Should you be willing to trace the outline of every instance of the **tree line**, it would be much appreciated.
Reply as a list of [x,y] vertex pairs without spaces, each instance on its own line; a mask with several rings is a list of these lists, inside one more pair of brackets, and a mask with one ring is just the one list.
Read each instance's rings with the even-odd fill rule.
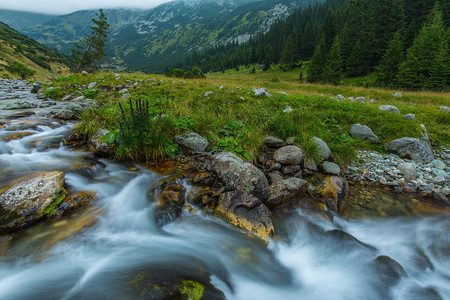
[[286,19],[275,23],[267,33],[257,35],[244,44],[231,43],[215,47],[191,54],[183,63],[178,63],[175,67],[185,67],[200,66],[205,72],[229,69],[240,65],[261,64],[267,69],[274,64],[279,64],[285,69],[297,68],[305,61],[309,61],[307,80],[311,82],[326,82],[338,84],[343,77],[355,77],[375,73],[376,83],[381,86],[411,89],[423,89],[442,90],[450,85],[450,37],[449,22],[450,2],[431,0],[329,0],[296,11]]

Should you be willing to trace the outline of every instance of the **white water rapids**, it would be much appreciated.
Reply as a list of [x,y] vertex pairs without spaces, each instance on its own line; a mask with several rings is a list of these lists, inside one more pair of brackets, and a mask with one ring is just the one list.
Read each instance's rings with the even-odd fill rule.
[[[71,126],[34,119],[17,119],[0,130],[0,138],[6,137],[25,124],[39,124],[28,128],[32,134],[20,139],[0,142],[0,182],[31,171],[63,169],[66,173],[66,182],[72,191],[96,191],[98,199],[93,207],[62,219],[40,223],[16,234],[16,238],[0,243],[0,299],[150,299],[131,283],[142,270],[170,275],[176,278],[191,278],[203,283],[210,283],[209,294],[205,290],[204,299],[220,299],[220,294],[214,287],[224,293],[226,299],[280,299],[284,300],[293,299],[450,299],[450,220],[446,214],[427,217],[410,216],[349,221],[336,217],[331,221],[320,216],[298,210],[276,222],[276,241],[270,241],[268,246],[254,240],[225,222],[204,214],[199,210],[193,213],[183,209],[181,218],[162,227],[156,224],[152,215],[154,205],[152,192],[163,177],[142,167],[132,168],[128,165],[93,158],[88,152],[67,148],[58,142]],[[389,256],[403,267],[407,275],[396,278],[394,268],[373,261],[380,255]]]

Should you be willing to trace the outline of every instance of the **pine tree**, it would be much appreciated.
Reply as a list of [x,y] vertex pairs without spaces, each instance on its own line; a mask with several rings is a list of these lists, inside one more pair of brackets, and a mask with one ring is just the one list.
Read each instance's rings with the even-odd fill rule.
[[340,83],[342,76],[342,63],[341,52],[340,41],[337,35],[327,56],[325,64],[323,68],[322,80],[336,85]]
[[394,37],[390,43],[388,48],[386,52],[382,58],[380,65],[375,68],[376,82],[382,85],[382,86],[393,87],[397,86],[397,77],[399,70],[400,65],[404,59],[404,51],[403,40],[399,31],[394,36]]
[[285,46],[280,60],[280,64],[286,64],[289,69],[293,67],[293,66],[297,61],[297,60],[294,41],[291,35],[290,34],[285,43]]
[[320,42],[316,48],[314,52],[309,69],[307,81],[308,79],[308,82],[313,82],[320,81],[322,78],[323,71],[325,64],[327,56],[326,48],[325,44],[325,40],[323,37]]
[[420,89],[424,88],[431,89],[442,89],[442,83],[449,82],[448,73],[443,67],[448,68],[448,58],[449,52],[447,46],[447,34],[443,24],[442,12],[438,3],[436,3],[428,18],[427,22],[423,26],[418,35],[415,39],[412,46],[407,51],[406,60],[401,64],[398,78],[400,86],[409,89]]
[[100,10],[96,14],[96,18],[92,18],[93,25],[90,26],[91,30],[91,34],[82,39],[74,43],[76,48],[72,50],[76,57],[76,65],[73,72],[80,72],[84,70],[90,70],[94,68],[96,63],[102,58],[106,55],[104,48],[110,25],[107,23],[107,19],[102,9],[98,9]]

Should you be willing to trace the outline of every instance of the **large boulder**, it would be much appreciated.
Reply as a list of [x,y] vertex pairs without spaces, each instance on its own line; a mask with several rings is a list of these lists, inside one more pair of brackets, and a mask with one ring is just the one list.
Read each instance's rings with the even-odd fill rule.
[[269,237],[272,237],[274,233],[274,228],[272,222],[270,210],[257,198],[252,195],[239,190],[225,193],[220,196],[219,203],[215,211],[220,216],[235,226],[245,229],[267,242]]
[[48,171],[46,172],[37,172],[29,174],[21,178],[16,180],[0,190],[0,230],[6,232],[16,230],[29,225],[48,215],[52,215],[56,206],[64,199],[66,192],[63,187],[64,185],[64,172],[60,171]]
[[320,157],[321,155],[322,160],[326,160],[330,157],[332,156],[331,151],[326,142],[321,139],[317,137],[313,137],[312,140],[313,143],[317,146],[319,153]]
[[367,140],[373,143],[379,143],[379,139],[372,131],[368,126],[359,124],[353,124],[350,129],[350,135],[354,138],[362,140]]
[[263,172],[253,165],[249,163],[244,163],[244,161],[232,153],[228,152],[221,152],[212,156],[208,165],[208,169],[216,174],[221,181],[230,189],[239,189],[245,192],[253,195],[262,200],[266,199],[268,195],[268,182]]
[[294,201],[300,197],[303,193],[307,191],[308,185],[308,181],[294,177],[284,180],[276,182],[269,187],[269,196],[265,202],[264,200],[264,204],[270,208],[274,208],[282,206],[290,203]]
[[182,146],[190,150],[199,152],[203,152],[209,145],[208,141],[197,133],[192,132],[187,134],[175,136],[175,141]]
[[302,151],[299,147],[295,146],[285,146],[275,151],[275,152],[273,156],[274,160],[279,163],[285,165],[296,165],[300,164],[303,158],[303,153]]
[[108,130],[100,128],[94,136],[89,140],[89,145],[92,152],[102,155],[107,155],[111,153],[112,151],[112,147],[106,143],[101,140],[110,132]]
[[416,138],[406,137],[394,140],[385,144],[386,149],[395,153],[402,157],[406,158],[411,159],[417,162],[427,163],[433,160],[434,158],[433,152],[431,148],[427,142]]

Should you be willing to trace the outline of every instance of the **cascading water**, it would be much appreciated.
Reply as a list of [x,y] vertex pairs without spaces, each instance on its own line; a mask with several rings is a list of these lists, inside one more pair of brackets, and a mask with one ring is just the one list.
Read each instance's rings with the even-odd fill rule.
[[[450,217],[443,215],[426,217],[410,216],[391,218],[377,218],[349,221],[336,216],[331,220],[299,209],[276,221],[277,232],[282,232],[267,246],[222,221],[202,213],[184,210],[178,219],[161,227],[155,221],[152,213],[154,209],[153,192],[163,177],[141,167],[95,159],[88,152],[68,148],[59,143],[64,134],[72,125],[59,123],[43,118],[21,118],[7,123],[0,131],[0,183],[30,171],[59,169],[66,172],[66,182],[72,191],[95,191],[98,199],[92,206],[67,217],[40,223],[17,233],[14,239],[3,239],[0,243],[0,299],[163,299],[168,299],[163,289],[172,290],[184,280],[203,284],[203,299],[450,299]],[[6,140],[7,136],[25,130],[30,131],[29,135],[18,139]],[[196,294],[185,293],[186,298],[196,299]]]

